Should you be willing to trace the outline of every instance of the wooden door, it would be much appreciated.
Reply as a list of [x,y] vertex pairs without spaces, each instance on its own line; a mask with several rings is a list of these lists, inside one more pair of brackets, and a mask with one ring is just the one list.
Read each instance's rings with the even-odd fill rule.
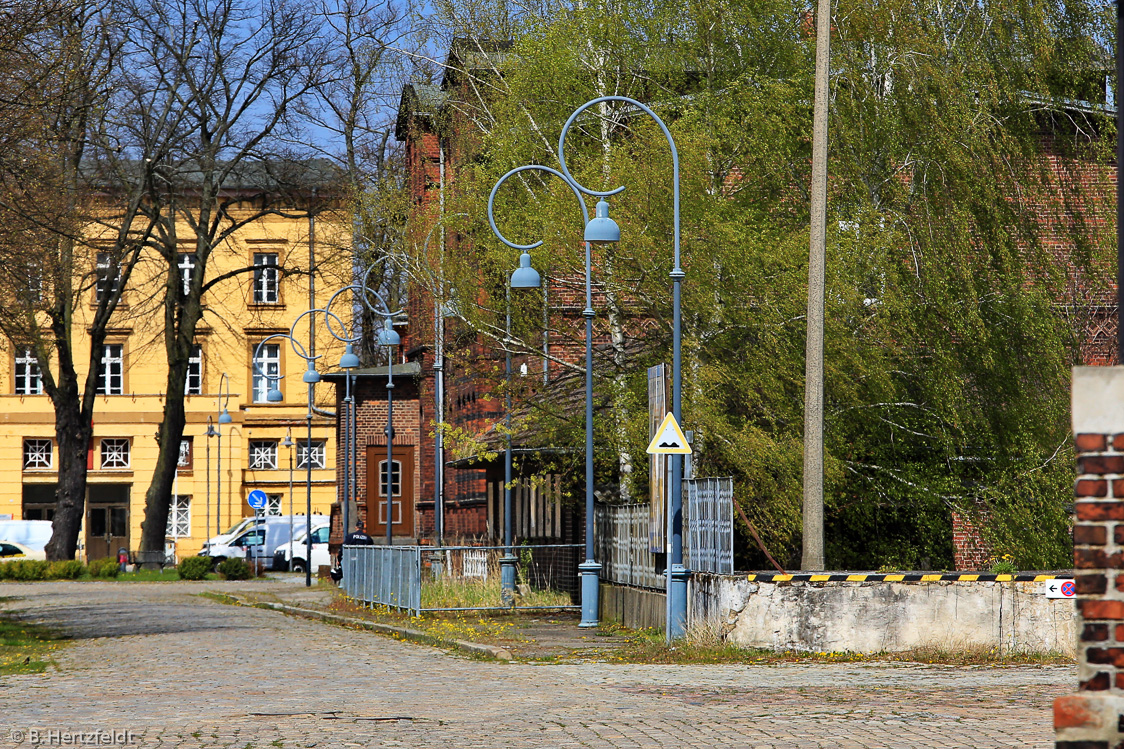
[[93,560],[109,557],[116,558],[120,548],[128,548],[128,507],[123,505],[102,505],[89,507],[87,517],[87,560]]
[[[392,495],[391,500],[392,524],[392,535],[408,537],[414,534],[414,477],[415,471],[413,446],[395,446],[393,450],[393,459],[391,469]],[[367,519],[366,532],[376,539],[385,538],[387,510],[386,493],[386,473],[387,455],[385,446],[367,446],[367,480],[366,499]]]

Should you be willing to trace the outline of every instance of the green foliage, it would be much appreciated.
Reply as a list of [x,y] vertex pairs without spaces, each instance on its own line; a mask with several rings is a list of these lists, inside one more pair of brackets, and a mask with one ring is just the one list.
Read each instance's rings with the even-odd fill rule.
[[79,560],[61,560],[49,563],[45,575],[46,579],[77,579],[86,573],[86,567]]
[[250,566],[245,560],[238,558],[229,558],[222,561],[218,566],[218,571],[226,580],[247,580],[253,577],[253,571]]
[[116,578],[120,572],[118,560],[112,556],[99,559],[89,562],[89,574],[95,578]]
[[47,579],[48,563],[42,560],[20,559],[0,564],[0,580],[31,581]]
[[180,578],[186,580],[203,580],[213,567],[213,560],[208,557],[197,556],[183,559],[177,566],[177,570]]
[[[1106,279],[1112,244],[1108,171],[1102,168],[1114,125],[1106,117],[1049,104],[1059,98],[1094,100],[1110,29],[1108,11],[1099,6],[1036,0],[1018,6],[860,1],[833,19],[825,356],[825,504],[828,565],[839,568],[951,568],[950,515],[983,505],[983,529],[996,553],[1009,553],[1023,569],[1061,567],[1070,555],[1066,512],[1072,461],[1066,446],[1069,374]],[[773,557],[790,566],[801,550],[803,408],[813,39],[791,3],[624,1],[545,8],[508,18],[516,46],[481,63],[504,74],[481,77],[460,112],[478,127],[455,146],[475,155],[458,172],[445,210],[471,250],[447,255],[445,270],[457,291],[464,331],[502,338],[507,276],[519,254],[494,239],[484,219],[490,188],[507,169],[532,162],[557,167],[557,136],[571,110],[597,95],[624,94],[647,100],[668,124],[680,150],[683,257],[684,427],[696,431],[696,470],[702,475],[733,475],[739,501]],[[598,334],[619,342],[597,358],[597,445],[599,484],[617,474],[622,489],[642,498],[646,489],[646,366],[670,360],[672,194],[667,140],[650,120],[613,105],[590,109],[568,134],[565,157],[575,178],[591,189],[627,188],[610,200],[622,243],[593,251]],[[552,175],[526,173],[509,180],[495,198],[496,224],[512,242],[544,241],[531,253],[551,296],[583,274],[580,221],[572,191]],[[530,410],[528,429],[542,444],[580,446],[583,423],[571,404],[539,396],[528,378],[513,384],[513,400]],[[512,292],[513,349],[532,355],[542,348],[543,294]],[[500,383],[503,368],[467,349],[455,365]],[[581,346],[581,326],[556,323],[550,344]],[[743,534],[738,566],[767,567],[755,542]],[[451,2],[441,6],[455,23],[480,15],[480,4]],[[580,451],[555,458],[558,473],[580,476]],[[1042,159],[1044,133],[1061,159]],[[618,470],[626,454],[635,465],[631,478]]]

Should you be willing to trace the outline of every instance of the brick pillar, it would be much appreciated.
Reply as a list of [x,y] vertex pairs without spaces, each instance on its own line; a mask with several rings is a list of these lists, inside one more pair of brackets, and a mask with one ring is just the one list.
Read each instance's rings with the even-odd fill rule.
[[1124,566],[1121,562],[1124,545],[1124,367],[1075,367],[1073,375],[1072,420],[1077,452],[1077,478],[1075,484],[1074,559],[1077,600],[1077,668],[1078,692],[1055,700],[1054,717],[1057,749],[1124,749]]
[[[955,571],[974,571],[986,569],[987,563],[990,556],[990,551],[982,536],[980,529],[971,515],[952,511],[952,523],[954,566]],[[979,517],[986,522],[987,516],[986,511],[981,508]]]

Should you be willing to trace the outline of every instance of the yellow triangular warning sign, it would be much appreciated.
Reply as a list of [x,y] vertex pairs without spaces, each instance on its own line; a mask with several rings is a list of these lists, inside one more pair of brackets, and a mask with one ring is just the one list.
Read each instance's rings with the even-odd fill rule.
[[672,413],[668,413],[657,430],[655,436],[646,450],[648,454],[690,454],[692,450]]

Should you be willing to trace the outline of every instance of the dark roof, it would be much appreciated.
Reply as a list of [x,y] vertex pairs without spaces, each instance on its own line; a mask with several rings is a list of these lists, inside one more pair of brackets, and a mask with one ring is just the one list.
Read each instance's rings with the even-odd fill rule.
[[[361,367],[350,370],[350,374],[359,379],[364,379],[380,377],[386,378],[388,374],[387,367],[383,365],[374,367]],[[421,365],[417,362],[393,364],[392,373],[394,377],[418,377],[421,373]],[[336,370],[330,372],[322,373],[321,378],[327,381],[336,381],[343,383],[344,377],[348,372],[344,370]]]
[[408,128],[410,116],[425,118],[434,122],[448,98],[448,93],[439,86],[430,84],[412,83],[403,87],[397,114],[395,130],[395,139],[403,142],[409,135]]

